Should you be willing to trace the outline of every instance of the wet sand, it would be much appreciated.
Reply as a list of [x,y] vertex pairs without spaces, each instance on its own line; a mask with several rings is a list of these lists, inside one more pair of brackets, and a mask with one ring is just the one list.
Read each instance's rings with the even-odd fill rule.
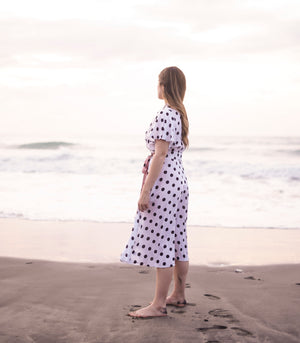
[[[295,343],[300,341],[300,264],[288,265],[219,267],[191,266],[186,286],[188,305],[184,308],[168,307],[168,317],[151,319],[133,319],[127,316],[128,311],[147,305],[153,294],[155,273],[153,269],[125,265],[120,263],[112,264],[54,262],[37,260],[0,257],[0,343],[23,343],[27,342],[48,343],[81,343],[162,342],[166,343],[187,342],[223,342],[250,342]],[[238,267],[242,272],[235,272]]]
[[300,230],[207,228],[189,227],[188,232],[191,267],[186,286],[188,304],[184,309],[168,307],[168,317],[148,320],[129,318],[128,312],[146,305],[152,300],[155,281],[155,270],[118,263],[119,256],[129,236],[131,225],[124,223],[110,223],[35,221],[16,219],[0,219],[0,289],[0,343],[132,343],[175,343],[179,342],[230,343],[252,342],[257,343],[287,343],[300,342]]
[[[0,219],[0,256],[42,259],[55,261],[78,262],[118,263],[120,255],[128,241],[131,230],[131,223],[106,223],[71,221],[34,221],[19,219]],[[300,263],[300,230],[285,229],[228,228],[188,226],[188,242],[190,262],[194,265],[202,265],[219,266],[243,264],[247,265],[280,264]]]

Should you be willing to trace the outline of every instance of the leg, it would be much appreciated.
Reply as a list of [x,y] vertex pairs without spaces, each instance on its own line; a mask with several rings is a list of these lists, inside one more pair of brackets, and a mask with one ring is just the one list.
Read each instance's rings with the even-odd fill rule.
[[179,306],[184,306],[185,296],[185,286],[187,274],[188,273],[189,263],[188,261],[176,261],[176,263],[174,271],[174,288],[172,293],[167,299],[167,304],[171,305],[171,304]]
[[130,316],[143,318],[148,317],[158,317],[167,315],[165,307],[166,307],[166,300],[169,288],[172,278],[173,270],[173,266],[168,268],[156,268],[156,287],[154,299],[150,305],[137,311],[128,313]]
[[175,240],[175,248],[176,256],[174,274],[174,288],[172,293],[167,299],[167,304],[182,307],[186,304],[185,297],[185,287],[186,279],[189,267],[188,257],[187,242],[186,224],[187,220],[188,202],[189,193],[188,192],[188,187],[185,180],[184,182],[185,184],[179,200],[179,205],[177,209],[176,224],[176,231],[177,237]]
[[173,271],[174,267],[170,267],[168,268],[157,268],[156,273],[156,289],[154,299],[152,302],[153,305],[159,308],[160,307],[164,308],[166,305],[166,299],[168,294],[169,288],[172,278]]

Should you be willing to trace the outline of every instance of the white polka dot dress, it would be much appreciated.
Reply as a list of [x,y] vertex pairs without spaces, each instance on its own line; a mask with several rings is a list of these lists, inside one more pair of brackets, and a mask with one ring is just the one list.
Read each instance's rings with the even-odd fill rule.
[[188,199],[189,195],[187,181],[182,164],[182,153],[185,148],[181,138],[181,119],[180,115],[177,111],[166,105],[157,115],[146,132],[145,138],[147,148],[154,153],[156,138],[170,142],[168,151],[160,174],[150,192],[150,201],[148,210],[142,212],[138,210],[136,214],[130,238],[127,245],[121,256],[120,261],[137,265],[162,268],[175,266],[175,260],[182,261],[188,261],[187,240],[186,227],[188,207]]

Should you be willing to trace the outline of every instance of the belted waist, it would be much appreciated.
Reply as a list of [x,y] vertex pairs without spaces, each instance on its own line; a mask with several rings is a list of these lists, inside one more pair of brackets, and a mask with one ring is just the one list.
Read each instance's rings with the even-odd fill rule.
[[154,154],[154,152],[153,152],[148,156],[147,157],[143,165],[142,173],[144,174],[142,183],[142,187],[141,187],[142,189],[144,184],[148,173],[149,165],[151,159]]
[[[141,189],[142,189],[146,179],[148,172],[150,161],[154,154],[154,152],[153,152],[149,155],[148,155],[144,162],[142,170],[143,176],[142,185]],[[180,159],[179,163],[181,162],[182,154],[182,152],[174,151],[170,150],[172,151],[168,151],[168,152],[166,156],[167,161],[169,159],[173,160],[174,159]]]

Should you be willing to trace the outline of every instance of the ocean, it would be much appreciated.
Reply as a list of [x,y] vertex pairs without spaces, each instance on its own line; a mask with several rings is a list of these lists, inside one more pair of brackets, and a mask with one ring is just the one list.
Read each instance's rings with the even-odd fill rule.
[[[96,137],[75,137],[56,140],[47,138],[1,136],[0,146],[0,217],[11,218],[24,218],[34,220],[78,220],[104,222],[132,222],[137,208],[137,202],[142,180],[142,165],[148,153],[145,147],[143,135],[100,135]],[[238,227],[300,229],[300,137],[248,137],[190,136],[190,148],[184,153],[183,162],[189,185],[190,195],[188,224],[209,227]]]

